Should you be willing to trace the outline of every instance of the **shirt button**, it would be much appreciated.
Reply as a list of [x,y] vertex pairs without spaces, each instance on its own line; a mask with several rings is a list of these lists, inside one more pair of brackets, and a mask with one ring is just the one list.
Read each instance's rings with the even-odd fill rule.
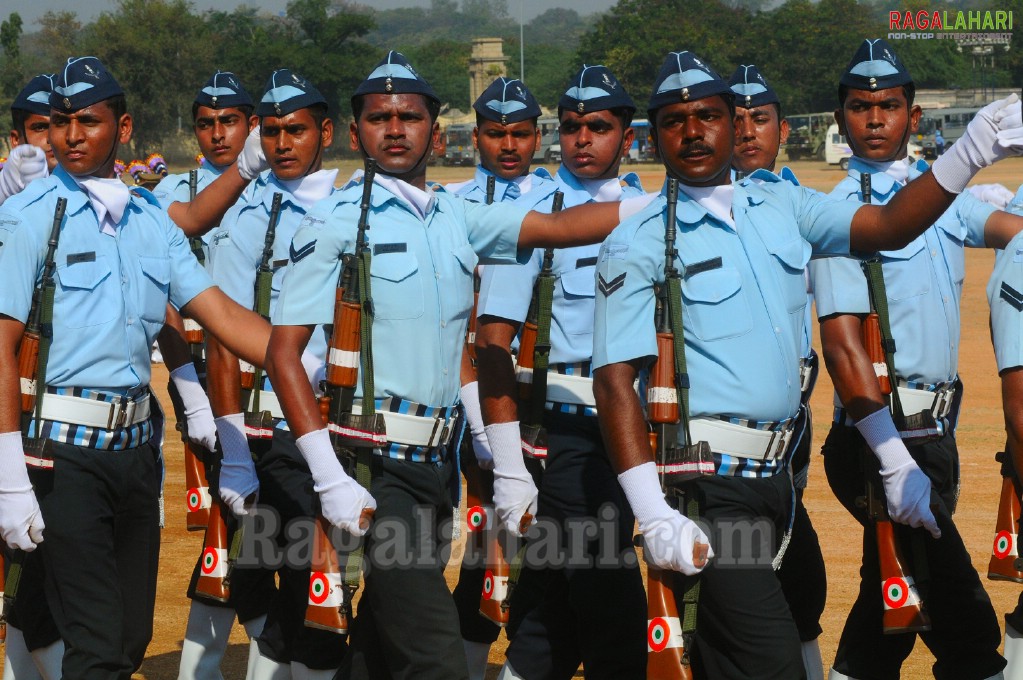
[[440,324],[442,328],[445,327],[446,327],[446,321],[441,321],[441,324]]
[[775,333],[781,333],[781,329],[779,327],[775,327],[774,329]]
[[936,257],[937,255],[936,251],[935,250],[931,250],[931,253],[932,257]]
[[446,375],[447,375],[448,371],[448,369],[446,368],[443,369],[443,374]]

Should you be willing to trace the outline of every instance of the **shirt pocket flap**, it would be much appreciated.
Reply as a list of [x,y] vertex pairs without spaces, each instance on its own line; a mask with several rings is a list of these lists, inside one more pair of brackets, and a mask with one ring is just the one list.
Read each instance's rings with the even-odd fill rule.
[[418,262],[414,254],[406,252],[404,253],[390,253],[373,257],[371,272],[371,277],[393,282],[400,282],[415,274],[418,270]]
[[595,267],[585,267],[564,273],[560,277],[562,288],[566,296],[583,297],[594,297],[596,285],[595,278]]
[[58,267],[58,277],[61,285],[65,288],[74,289],[91,290],[96,288],[98,284],[111,274],[109,266],[101,259],[90,261],[84,261]]
[[924,249],[925,245],[924,236],[919,236],[906,246],[898,250],[888,251],[883,251],[883,254],[886,258],[896,260],[908,260]]
[[160,286],[167,286],[170,282],[170,262],[169,258],[163,257],[139,256],[139,261],[140,267],[144,275]]
[[700,273],[682,281],[682,291],[686,299],[694,302],[715,304],[733,296],[741,289],[741,276],[739,272],[733,269],[727,269],[721,268]]
[[768,243],[767,247],[770,253],[776,257],[787,266],[796,270],[800,270],[804,269],[809,261],[812,252],[812,248],[809,243],[801,239],[794,239],[781,243]]
[[458,247],[453,250],[453,254],[465,271],[470,273],[473,272],[478,261],[477,255],[470,245],[464,245]]

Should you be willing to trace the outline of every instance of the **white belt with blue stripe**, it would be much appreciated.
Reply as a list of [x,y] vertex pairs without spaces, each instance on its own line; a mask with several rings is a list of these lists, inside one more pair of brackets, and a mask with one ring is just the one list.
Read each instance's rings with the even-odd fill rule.
[[121,398],[110,402],[66,395],[47,393],[42,396],[41,419],[108,430],[114,430],[135,425],[147,421],[150,416],[149,392],[136,399]]
[[785,454],[794,431],[795,418],[791,419],[782,429],[772,430],[761,430],[713,418],[697,418],[690,421],[690,433],[693,442],[706,441],[714,453],[731,455],[735,457],[759,460],[773,460],[781,457]]

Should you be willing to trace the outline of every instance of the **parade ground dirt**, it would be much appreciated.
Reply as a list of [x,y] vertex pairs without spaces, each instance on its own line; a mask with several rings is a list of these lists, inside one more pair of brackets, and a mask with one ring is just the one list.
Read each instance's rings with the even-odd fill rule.
[[[962,469],[962,488],[956,520],[978,571],[985,577],[991,550],[1001,481],[994,455],[1005,446],[999,382],[990,341],[985,287],[992,268],[993,252],[979,249],[967,251],[959,359],[965,394],[958,432]],[[812,401],[815,418],[814,452],[805,502],[820,538],[827,566],[828,594],[820,643],[826,670],[832,661],[845,618],[857,589],[861,543],[859,526],[834,499],[825,479],[819,450],[828,429],[832,411],[832,383],[823,369]],[[163,531],[154,637],[142,668],[134,677],[150,680],[175,679],[190,601],[184,595],[189,575],[200,552],[202,534],[185,531],[184,480],[181,445],[172,434],[165,448],[166,467],[166,527]],[[828,166],[821,162],[798,162],[791,166],[803,184],[828,192],[844,176],[837,166]],[[1023,180],[1023,159],[1011,159],[980,173],[974,183],[1000,182],[1014,192]],[[223,668],[225,678],[243,678],[248,645],[242,628],[236,624]],[[1002,625],[1003,614],[1014,607],[1021,585],[984,579]],[[911,679],[931,677],[932,656],[923,643],[918,642],[901,675]],[[647,190],[658,190],[664,175],[660,165],[639,165],[622,168],[638,171]],[[430,169],[431,180],[444,183],[470,177],[471,169],[436,168]],[[166,405],[167,371],[162,365],[154,367],[153,386]],[[489,678],[494,678],[504,658],[504,635],[491,652]],[[453,558],[446,572],[452,588],[457,576],[457,560]],[[355,166],[353,162],[341,165],[340,182],[347,178]],[[815,329],[815,346],[820,344]]]

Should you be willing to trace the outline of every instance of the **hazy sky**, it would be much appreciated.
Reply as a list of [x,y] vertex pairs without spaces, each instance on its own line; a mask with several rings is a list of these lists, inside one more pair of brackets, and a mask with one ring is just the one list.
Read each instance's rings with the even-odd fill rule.
[[[77,0],[73,5],[66,0],[15,0],[0,11],[4,19],[10,11],[17,11],[25,23],[25,32],[32,32],[38,28],[32,23],[48,10],[57,11],[71,9],[84,21],[90,21],[101,12],[112,10],[117,4],[112,0]],[[581,14],[587,14],[608,9],[616,4],[617,0],[508,0],[509,14],[517,19],[521,10],[526,21],[552,7],[573,8]],[[273,12],[283,12],[288,0],[201,0],[191,0],[197,10],[215,9],[230,10],[241,4],[258,7]],[[404,6],[430,7],[430,0],[361,0],[361,3],[381,9],[391,9]]]

